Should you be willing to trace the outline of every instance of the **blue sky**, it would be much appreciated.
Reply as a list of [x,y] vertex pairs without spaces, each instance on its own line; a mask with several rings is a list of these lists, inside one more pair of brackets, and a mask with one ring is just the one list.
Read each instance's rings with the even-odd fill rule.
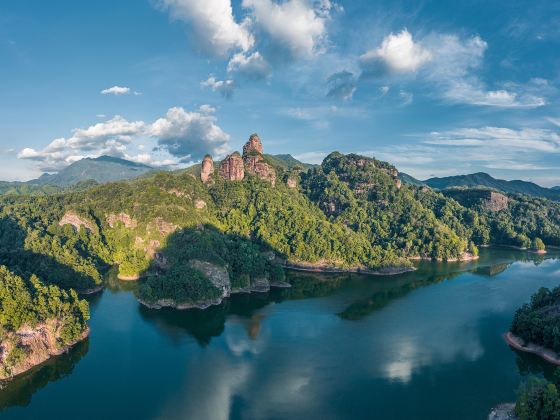
[[230,0],[38,1],[0,2],[0,180],[32,179],[44,171],[55,171],[81,158],[108,154],[155,165],[188,165],[208,152],[218,157],[240,148],[251,133],[258,132],[268,153],[290,153],[308,162],[319,162],[329,151],[358,152],[386,160],[418,178],[484,171],[506,179],[528,179],[547,186],[560,185],[560,99],[560,3],[547,1],[426,1]]

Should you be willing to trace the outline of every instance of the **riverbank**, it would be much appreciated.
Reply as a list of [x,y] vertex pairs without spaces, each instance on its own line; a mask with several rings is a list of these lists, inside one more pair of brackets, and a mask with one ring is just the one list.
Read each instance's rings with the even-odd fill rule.
[[295,271],[311,272],[316,273],[332,273],[330,274],[353,273],[375,275],[396,275],[414,271],[417,269],[413,267],[388,267],[376,270],[372,270],[359,267],[344,269],[340,268],[317,265],[289,264],[283,264],[282,268]]
[[206,309],[212,306],[216,306],[221,304],[225,298],[229,297],[236,294],[261,293],[266,293],[272,288],[288,288],[293,287],[288,282],[278,281],[277,282],[267,283],[266,286],[258,283],[246,288],[236,289],[232,289],[228,295],[214,299],[193,303],[178,303],[171,299],[161,299],[151,303],[138,298],[137,301],[141,304],[151,309],[159,309],[168,308],[180,310],[195,309]]
[[548,362],[556,365],[560,365],[560,355],[551,350],[541,346],[535,344],[529,343],[526,344],[522,339],[516,336],[510,332],[506,332],[503,336],[507,344],[519,351],[530,353],[537,355],[543,359]]
[[80,295],[90,295],[95,294],[100,292],[104,289],[104,285],[102,284],[93,288],[86,289],[80,290],[76,290],[76,292]]

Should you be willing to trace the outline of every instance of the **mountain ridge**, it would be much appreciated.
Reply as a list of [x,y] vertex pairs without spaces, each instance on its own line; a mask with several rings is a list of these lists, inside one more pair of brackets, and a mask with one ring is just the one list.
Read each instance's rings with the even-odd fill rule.
[[548,188],[540,186],[534,182],[519,180],[513,180],[509,181],[495,178],[484,172],[478,172],[471,174],[450,176],[446,177],[435,177],[427,179],[423,183],[434,189],[442,190],[450,188],[461,187],[483,187],[492,188],[502,192],[509,193],[525,194],[531,196],[548,198],[556,201],[560,201],[560,190],[558,187]]

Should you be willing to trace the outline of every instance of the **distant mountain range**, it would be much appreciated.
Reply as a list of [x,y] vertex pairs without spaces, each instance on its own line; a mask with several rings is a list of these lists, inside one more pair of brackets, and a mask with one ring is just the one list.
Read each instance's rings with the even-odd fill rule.
[[519,180],[508,181],[494,178],[486,173],[481,172],[472,174],[444,177],[436,177],[428,179],[424,181],[420,181],[404,173],[400,174],[402,181],[415,185],[426,185],[432,188],[440,190],[457,187],[483,187],[490,188],[507,193],[518,193],[560,201],[560,187],[546,188],[531,182]]
[[[102,156],[95,158],[84,158],[74,163],[54,174],[44,174],[37,179],[25,182],[10,182],[0,181],[0,194],[11,193],[18,194],[41,193],[51,193],[60,191],[71,186],[81,185],[85,188],[92,183],[102,183],[133,179],[156,170],[150,166],[111,156]],[[560,186],[549,188],[542,187],[534,183],[520,180],[509,181],[497,179],[486,173],[481,172],[472,174],[444,177],[436,177],[421,181],[405,173],[399,173],[399,177],[403,182],[417,186],[427,186],[431,188],[441,190],[459,187],[482,187],[494,189],[506,193],[518,193],[560,201]],[[318,166],[300,161],[289,154],[279,154],[273,155],[267,154],[263,156],[276,166],[286,169],[291,169],[297,166],[308,169]],[[197,164],[187,168],[188,172],[199,174],[201,165]]]
[[73,185],[83,181],[92,180],[101,183],[135,178],[146,173],[155,170],[151,166],[126,160],[120,158],[108,156],[102,156],[95,158],[85,158],[78,161],[61,170],[55,174],[43,174],[39,179],[28,181],[28,184],[37,185],[52,185],[62,187]]

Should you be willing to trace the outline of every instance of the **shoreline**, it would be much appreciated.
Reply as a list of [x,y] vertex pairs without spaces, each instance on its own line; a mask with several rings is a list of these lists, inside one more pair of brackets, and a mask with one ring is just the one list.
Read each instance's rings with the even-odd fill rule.
[[101,285],[97,286],[96,287],[82,290],[76,290],[76,293],[79,295],[90,295],[95,294],[101,292],[104,288],[105,287],[102,283]]
[[528,353],[534,354],[540,357],[544,360],[550,363],[560,366],[560,355],[551,350],[541,346],[531,343],[525,344],[522,339],[516,336],[509,331],[503,335],[504,339],[506,343],[517,350]]
[[138,302],[147,308],[157,310],[167,308],[179,310],[198,309],[204,310],[212,306],[216,306],[221,304],[223,300],[233,295],[240,294],[263,293],[267,293],[272,288],[289,288],[293,286],[286,282],[274,282],[276,283],[271,283],[267,289],[260,289],[257,287],[252,287],[241,289],[232,290],[228,296],[223,296],[212,300],[204,301],[197,303],[178,303],[170,299],[161,299],[153,303],[147,302],[139,298],[136,298]]
[[342,268],[314,266],[306,266],[294,264],[284,264],[280,267],[289,270],[307,272],[336,274],[349,273],[376,275],[382,276],[385,275],[396,275],[416,271],[416,268],[412,267],[392,267],[376,270],[358,268],[342,269]]

